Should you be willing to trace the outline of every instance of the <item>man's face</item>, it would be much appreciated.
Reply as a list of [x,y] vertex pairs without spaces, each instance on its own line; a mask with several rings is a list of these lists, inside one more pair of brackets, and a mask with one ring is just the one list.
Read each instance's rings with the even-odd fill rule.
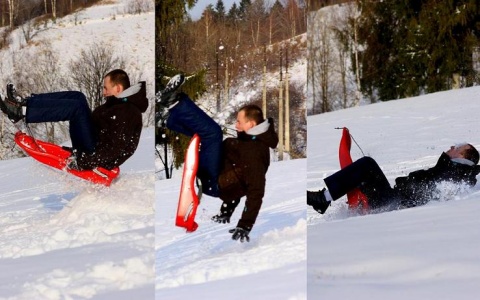
[[252,121],[247,119],[245,115],[245,113],[242,109],[242,111],[239,111],[237,115],[236,123],[235,127],[237,131],[241,132],[246,131],[255,126],[255,122]]
[[462,145],[451,146],[450,148],[446,153],[451,159],[456,158],[464,158],[464,153],[466,150],[470,148],[471,147],[467,144],[460,144]]
[[123,87],[119,84],[115,84],[112,82],[111,81],[109,76],[108,76],[104,78],[103,91],[103,95],[104,97],[113,96],[117,96],[123,91]]

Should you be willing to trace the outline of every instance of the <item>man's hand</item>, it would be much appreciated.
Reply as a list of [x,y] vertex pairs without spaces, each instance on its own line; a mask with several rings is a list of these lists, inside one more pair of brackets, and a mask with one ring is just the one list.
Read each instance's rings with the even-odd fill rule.
[[231,229],[230,228],[229,233],[232,233],[232,239],[235,240],[240,240],[243,244],[244,240],[248,243],[250,239],[248,235],[250,231],[241,227],[236,227],[235,229]]
[[230,216],[219,214],[217,215],[216,215],[211,218],[214,222],[226,224],[224,223],[230,223]]

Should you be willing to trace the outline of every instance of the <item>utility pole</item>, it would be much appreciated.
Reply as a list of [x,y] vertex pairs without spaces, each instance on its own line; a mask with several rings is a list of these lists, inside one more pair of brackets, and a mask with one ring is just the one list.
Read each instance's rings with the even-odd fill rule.
[[228,104],[229,86],[229,69],[228,64],[229,66],[228,58],[228,54],[226,48],[225,51],[225,74],[224,93],[224,106],[225,108]]
[[262,92],[262,108],[264,120],[266,117],[266,112],[267,108],[266,101],[266,68],[267,62],[266,49],[266,45],[264,45],[264,51],[263,49],[264,54],[263,61],[263,70],[262,85],[263,83]]
[[286,58],[286,62],[285,83],[285,150],[288,154],[290,151],[290,106],[289,101],[290,103],[289,96],[289,84],[288,63],[288,43],[285,52]]
[[282,67],[283,60],[282,62],[283,56],[283,50],[284,49],[280,48],[280,73],[279,94],[279,102],[278,106],[279,114],[278,128],[279,134],[279,142],[278,146],[279,154],[279,160],[283,160],[283,156],[284,148],[283,146],[284,142],[284,132],[283,130],[284,126],[284,122],[283,115],[284,117],[283,106],[283,80],[282,76],[283,76],[282,70],[283,66]]
[[219,51],[220,47],[218,43],[217,42],[216,53],[215,51],[216,57],[216,108],[217,112],[220,112],[220,96],[219,77]]

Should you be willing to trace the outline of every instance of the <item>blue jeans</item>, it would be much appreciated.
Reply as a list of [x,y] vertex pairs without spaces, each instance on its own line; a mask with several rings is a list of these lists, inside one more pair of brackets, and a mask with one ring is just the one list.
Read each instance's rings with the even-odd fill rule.
[[195,133],[199,135],[200,139],[199,165],[197,175],[202,184],[203,193],[215,197],[219,197],[218,180],[220,171],[221,155],[221,147],[223,138],[223,134],[219,125],[194,103],[185,93],[179,94],[180,100],[174,107],[170,109],[169,116],[167,120],[167,128],[174,131],[181,133],[190,137],[194,135]]
[[25,119],[27,123],[54,122],[65,121],[69,121],[69,131],[73,148],[81,152],[91,153],[95,151],[96,138],[92,122],[90,109],[83,93],[75,91],[60,92],[39,94],[33,94],[27,100],[27,109]]

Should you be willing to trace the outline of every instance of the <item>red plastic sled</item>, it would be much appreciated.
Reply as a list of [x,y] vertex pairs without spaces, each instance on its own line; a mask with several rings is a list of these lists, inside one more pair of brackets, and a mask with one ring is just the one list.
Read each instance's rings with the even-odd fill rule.
[[109,186],[114,179],[118,177],[121,170],[117,167],[111,170],[108,170],[100,167],[90,170],[79,171],[66,168],[67,158],[71,156],[71,152],[57,145],[50,143],[34,139],[34,138],[20,131],[15,134],[15,142],[20,147],[30,156],[36,160],[51,167],[67,172],[73,175],[97,184],[101,184],[107,186]]
[[187,149],[185,157],[183,173],[176,219],[176,226],[182,227],[186,228],[187,232],[193,232],[198,228],[198,224],[194,220],[199,202],[199,198],[195,191],[195,180],[198,167],[198,157],[200,138],[196,133],[192,138]]
[[[339,150],[339,156],[340,166],[342,169],[351,164],[352,160],[350,152],[351,146],[351,137],[348,128],[343,127],[343,131],[342,136],[340,143]],[[354,209],[358,209],[360,206],[364,211],[368,211],[369,207],[368,202],[368,198],[357,188],[347,194],[349,208]]]

